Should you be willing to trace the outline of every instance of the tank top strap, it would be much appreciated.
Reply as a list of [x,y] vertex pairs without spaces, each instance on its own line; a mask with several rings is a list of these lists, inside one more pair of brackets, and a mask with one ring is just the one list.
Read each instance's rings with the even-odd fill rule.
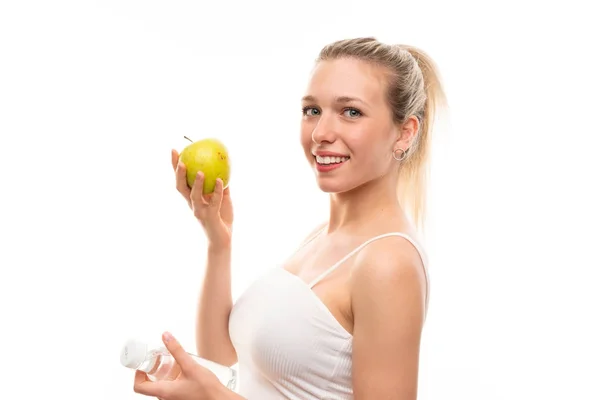
[[303,248],[315,239],[321,234],[322,234],[325,229],[327,228],[327,224],[324,225],[324,226],[319,229],[312,235],[301,244],[298,249],[299,250]]
[[411,243],[416,249],[421,257],[423,264],[426,264],[425,255],[421,248],[413,238],[406,234],[401,232],[389,232],[391,233],[382,234],[369,239],[357,247],[329,268],[322,273],[309,283],[309,287],[311,288],[318,283],[324,278],[331,273],[340,266],[346,261],[372,242],[385,238],[395,236],[402,237]]

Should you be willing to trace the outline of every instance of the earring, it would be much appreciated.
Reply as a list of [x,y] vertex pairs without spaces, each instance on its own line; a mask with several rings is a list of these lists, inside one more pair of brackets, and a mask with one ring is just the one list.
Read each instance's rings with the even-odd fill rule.
[[[403,161],[406,157],[407,152],[404,150],[400,148],[393,150],[393,158],[398,161]],[[399,153],[400,151],[400,155]]]

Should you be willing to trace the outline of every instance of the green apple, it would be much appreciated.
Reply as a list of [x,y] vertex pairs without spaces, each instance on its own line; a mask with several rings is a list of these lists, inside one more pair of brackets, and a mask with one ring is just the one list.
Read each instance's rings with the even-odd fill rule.
[[214,192],[216,181],[219,177],[223,182],[224,188],[228,187],[230,176],[230,168],[229,155],[227,149],[222,142],[217,139],[209,138],[193,141],[186,137],[184,137],[192,143],[185,147],[180,154],[180,161],[186,166],[187,176],[187,184],[191,188],[196,180],[197,173],[201,171],[204,175],[203,193],[208,194]]

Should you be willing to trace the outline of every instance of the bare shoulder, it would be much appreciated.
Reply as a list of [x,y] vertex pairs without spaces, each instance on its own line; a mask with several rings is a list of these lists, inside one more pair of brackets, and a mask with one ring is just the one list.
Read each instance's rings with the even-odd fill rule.
[[353,388],[356,399],[381,398],[415,399],[417,395],[420,342],[426,307],[427,279],[419,253],[411,242],[400,236],[390,236],[371,243],[362,249],[352,265],[351,289],[351,303],[353,322]]
[[420,300],[425,307],[428,285],[424,262],[419,252],[413,243],[401,236],[390,236],[375,241],[366,246],[358,255],[353,265],[351,282],[352,298],[358,301],[369,299],[385,298],[386,294],[397,298],[397,300],[412,301]]

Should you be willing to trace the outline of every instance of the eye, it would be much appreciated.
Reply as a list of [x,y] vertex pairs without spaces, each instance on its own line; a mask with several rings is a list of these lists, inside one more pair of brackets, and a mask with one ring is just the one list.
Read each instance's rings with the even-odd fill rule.
[[302,110],[302,112],[304,116],[314,116],[319,115],[320,111],[316,108],[312,107],[303,107]]
[[359,117],[363,115],[362,114],[358,109],[352,108],[346,108],[344,111],[344,115],[350,118],[354,119]]

